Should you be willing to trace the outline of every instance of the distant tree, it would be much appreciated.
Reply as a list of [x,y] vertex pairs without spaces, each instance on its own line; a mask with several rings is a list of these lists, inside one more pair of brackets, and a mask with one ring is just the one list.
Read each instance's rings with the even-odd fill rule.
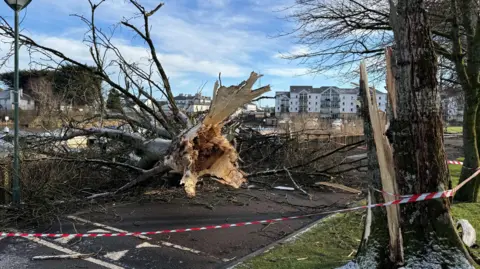
[[115,89],[111,89],[109,92],[106,103],[106,107],[109,109],[113,110],[117,110],[119,111],[122,109],[120,95]]
[[[44,90],[51,90],[54,96],[58,97],[67,103],[75,105],[87,105],[92,103],[99,98],[101,89],[102,80],[94,75],[91,72],[73,65],[62,65],[53,70],[21,70],[19,74],[19,85],[24,91],[24,93],[28,94],[37,99],[36,93],[39,93],[38,85],[34,85],[39,78],[43,83],[46,81],[50,82],[51,87],[44,87]],[[14,72],[7,72],[0,74],[0,81],[2,82],[10,88],[13,88],[13,84]]]

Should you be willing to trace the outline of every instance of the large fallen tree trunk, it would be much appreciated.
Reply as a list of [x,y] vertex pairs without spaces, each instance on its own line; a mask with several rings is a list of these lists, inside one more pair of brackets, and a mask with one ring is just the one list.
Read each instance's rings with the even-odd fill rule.
[[221,132],[224,121],[238,109],[238,108],[270,90],[269,85],[253,91],[252,87],[256,81],[260,76],[253,71],[247,81],[244,81],[237,86],[226,87],[215,83],[212,102],[208,113],[202,122],[181,134],[173,143],[163,164],[184,175],[180,183],[184,184],[186,193],[190,197],[195,196],[195,187],[199,177],[206,175],[210,175],[218,178],[221,183],[237,188],[246,181],[244,172],[240,170],[237,162],[238,155],[235,149],[227,139]]

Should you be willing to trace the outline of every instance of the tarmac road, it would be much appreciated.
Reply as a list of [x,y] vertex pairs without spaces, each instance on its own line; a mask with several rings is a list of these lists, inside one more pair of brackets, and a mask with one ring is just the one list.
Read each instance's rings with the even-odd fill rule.
[[[45,238],[40,240],[20,238],[5,238],[0,241],[0,268],[36,268],[40,269],[81,268],[160,268],[164,269],[183,268],[220,268],[297,230],[322,217],[293,220],[263,225],[255,225],[223,229],[154,235],[145,239],[134,237],[120,237],[56,239]],[[317,193],[313,201],[309,201],[297,193],[281,191],[239,190],[236,194],[243,191],[249,195],[235,195],[235,203],[217,203],[213,208],[200,204],[185,203],[185,199],[166,203],[151,202],[142,204],[136,203],[117,205],[112,204],[93,212],[80,212],[71,216],[66,216],[51,228],[38,232],[64,233],[157,231],[156,230],[185,228],[274,218],[312,212],[311,210],[302,212],[292,204],[304,204],[312,207],[332,204],[343,205],[354,196],[336,193]],[[74,253],[93,254],[88,260],[32,260],[33,256],[71,254]],[[204,204],[212,204],[211,199]],[[263,199],[266,195],[270,199]],[[277,203],[271,200],[282,201]]]

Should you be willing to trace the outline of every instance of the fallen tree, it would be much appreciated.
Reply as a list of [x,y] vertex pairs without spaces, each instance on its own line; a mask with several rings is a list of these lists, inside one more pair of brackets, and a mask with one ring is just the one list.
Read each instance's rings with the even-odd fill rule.
[[[270,90],[268,85],[252,91],[253,84],[262,76],[252,72],[249,78],[238,85],[227,87],[221,84],[221,79],[216,83],[213,92],[213,98],[209,111],[202,120],[190,117],[178,107],[173,97],[172,88],[166,72],[161,63],[151,36],[150,18],[162,7],[163,2],[149,9],[140,4],[138,0],[128,0],[129,5],[140,15],[130,19],[121,20],[121,25],[147,44],[145,55],[149,59],[140,63],[126,58],[119,47],[113,43],[112,35],[104,32],[95,24],[96,12],[105,1],[95,3],[90,0],[91,16],[75,15],[88,26],[85,42],[89,47],[93,67],[84,63],[53,48],[42,45],[26,35],[20,35],[20,43],[32,53],[32,59],[39,59],[34,56],[41,54],[42,61],[36,63],[42,66],[54,69],[58,66],[68,65],[89,74],[93,78],[107,84],[109,89],[114,90],[127,104],[119,111],[108,111],[103,95],[98,98],[99,109],[91,119],[78,121],[68,117],[64,121],[64,127],[58,132],[40,136],[35,133],[21,138],[25,147],[35,148],[44,156],[59,158],[71,157],[73,153],[58,142],[70,140],[76,137],[91,136],[105,139],[114,145],[103,151],[116,159],[111,164],[125,167],[125,163],[137,169],[139,176],[118,190],[122,191],[149,178],[158,177],[171,170],[183,174],[182,182],[188,195],[194,197],[196,183],[199,177],[206,175],[214,176],[222,183],[238,188],[245,180],[244,174],[238,167],[236,150],[222,134],[222,129],[230,116],[240,107]],[[14,31],[3,17],[0,29],[0,35],[10,42],[14,36]],[[118,130],[106,128],[103,123],[106,119],[119,121],[129,126],[131,131]],[[155,97],[159,96],[167,100],[168,111]],[[137,18],[141,18],[141,25],[136,27]],[[119,79],[114,81],[111,69]],[[150,103],[143,102],[146,98]]]

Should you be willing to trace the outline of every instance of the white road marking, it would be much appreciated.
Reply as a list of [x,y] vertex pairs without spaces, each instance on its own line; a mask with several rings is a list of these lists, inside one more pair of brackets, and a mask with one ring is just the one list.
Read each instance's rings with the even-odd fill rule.
[[144,248],[151,247],[158,248],[161,246],[151,244],[147,242],[144,242],[144,243],[137,245],[136,248]]
[[115,261],[117,261],[119,260],[128,253],[129,250],[122,250],[124,251],[109,252],[103,256],[105,257]]
[[[171,243],[166,241],[161,240],[157,242],[159,242],[164,246],[165,246],[185,251],[199,255],[204,255],[215,258],[217,257],[215,257],[198,250]],[[128,233],[128,231],[120,229],[106,225],[99,223],[94,222],[78,217],[70,215],[66,217],[70,218],[70,219],[90,224],[99,227],[113,231],[119,232],[122,233]],[[147,240],[151,240],[151,238],[141,235],[139,235],[136,237]],[[104,233],[97,230],[93,230],[98,232],[99,233]],[[88,233],[93,232],[92,230]]]
[[[73,220],[75,220],[93,225],[98,227],[107,229],[113,231],[123,233],[129,232],[128,231],[120,229],[106,225],[99,223],[94,222],[78,217],[70,215],[66,217],[69,218]],[[151,240],[151,238],[141,235],[133,235],[136,237],[146,240]]]
[[[199,250],[194,249],[192,248],[186,247],[168,242],[166,241],[161,240],[157,241],[160,242],[163,246],[170,247],[176,249],[185,251],[199,255],[203,255],[217,259],[219,259],[217,257],[210,255]],[[67,216],[67,218],[78,221],[90,224],[99,227],[113,231],[121,233],[128,233],[128,231],[120,229],[110,226],[96,222],[90,221],[79,217],[73,216]],[[147,240],[152,240],[151,238],[143,235],[139,235],[136,237]],[[104,233],[109,231],[101,231],[101,229],[98,230],[91,231],[88,233],[94,233],[92,232],[100,233]]]
[[[30,240],[37,243],[56,250],[67,254],[74,255],[81,255],[81,253],[56,245],[48,241],[43,240],[39,238],[31,237],[27,237],[26,239]],[[85,260],[104,267],[106,268],[113,269],[124,269],[124,267],[122,267],[100,260],[91,257],[83,259]]]
[[92,230],[86,232],[88,233],[109,233],[112,231],[101,229],[96,229]]
[[169,247],[170,247],[181,250],[189,252],[196,254],[206,254],[198,250],[193,249],[179,245],[171,243],[166,241],[160,240],[159,242],[163,245]]

